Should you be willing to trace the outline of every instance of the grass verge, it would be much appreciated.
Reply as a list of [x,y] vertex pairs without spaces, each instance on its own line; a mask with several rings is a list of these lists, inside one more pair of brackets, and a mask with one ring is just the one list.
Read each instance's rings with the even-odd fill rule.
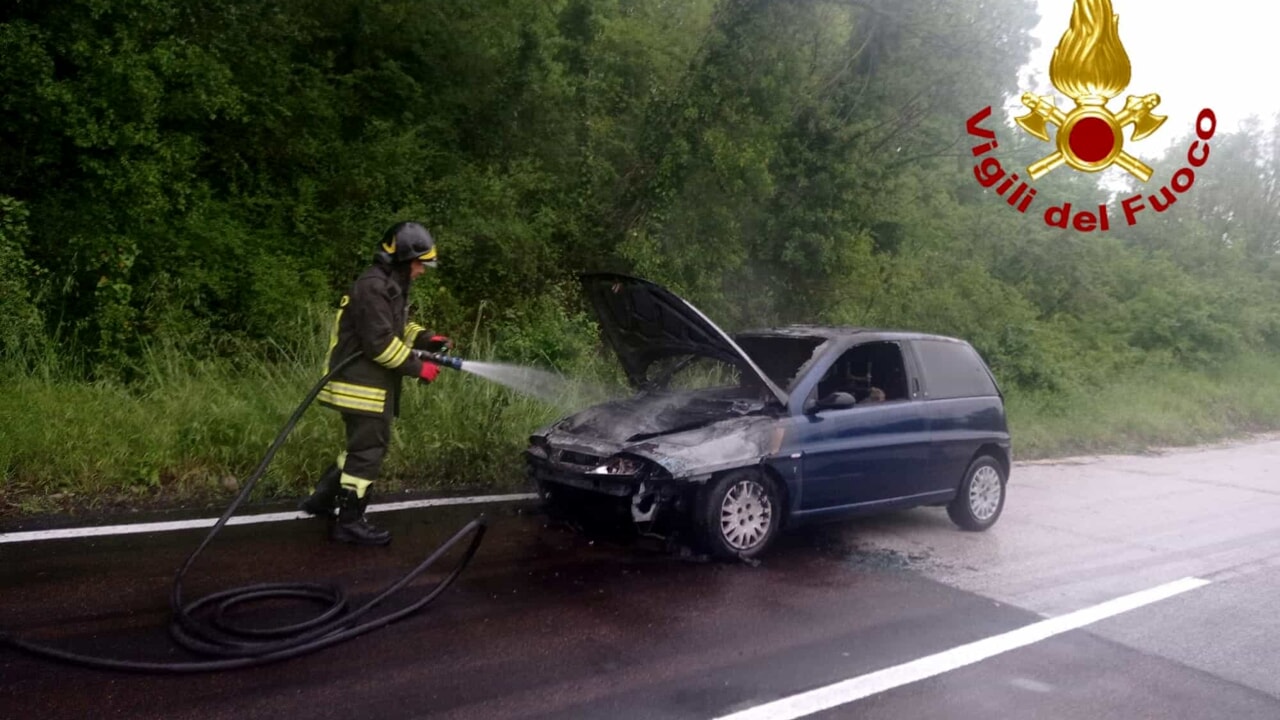
[[1049,396],[1008,393],[1007,410],[1017,459],[1036,459],[1107,452],[1138,452],[1157,447],[1185,446],[1280,429],[1280,358],[1255,355],[1240,358],[1209,371],[1199,372],[1175,368],[1142,369],[1112,378],[1089,389]]
[[[226,503],[258,463],[291,413],[321,375],[322,355],[285,363],[237,366],[229,362],[195,362],[170,352],[152,356],[144,386],[74,382],[0,371],[9,399],[0,410],[0,464],[6,481],[0,487],[0,516],[86,511],[94,512]],[[389,493],[407,489],[505,491],[524,487],[520,457],[530,431],[574,409],[564,402],[550,404],[466,374],[445,370],[428,388],[411,379],[404,380],[401,410],[376,492]],[[255,489],[256,502],[302,496],[343,447],[343,428],[339,414],[314,404],[302,418]]]

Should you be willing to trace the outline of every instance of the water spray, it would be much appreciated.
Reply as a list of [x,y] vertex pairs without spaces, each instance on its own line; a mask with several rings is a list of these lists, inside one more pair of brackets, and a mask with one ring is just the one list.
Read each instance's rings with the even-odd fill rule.
[[514,391],[537,398],[552,405],[560,406],[581,404],[589,398],[594,402],[609,396],[604,389],[584,382],[570,379],[558,373],[536,368],[497,362],[468,360],[440,353],[417,350],[413,353],[420,361],[432,363],[467,373],[504,386]]

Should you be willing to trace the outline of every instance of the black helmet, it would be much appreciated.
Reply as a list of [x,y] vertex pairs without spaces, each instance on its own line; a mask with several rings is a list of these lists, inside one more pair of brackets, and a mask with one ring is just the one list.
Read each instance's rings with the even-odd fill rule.
[[392,226],[385,232],[375,257],[378,261],[389,264],[394,263],[405,263],[417,259],[432,267],[436,266],[437,254],[433,237],[425,227],[415,222],[401,222]]

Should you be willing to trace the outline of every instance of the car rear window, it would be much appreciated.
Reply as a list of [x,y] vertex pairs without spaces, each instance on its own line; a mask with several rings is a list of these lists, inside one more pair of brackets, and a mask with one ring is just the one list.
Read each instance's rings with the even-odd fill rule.
[[969,344],[940,340],[919,340],[914,343],[921,361],[928,397],[932,399],[990,396],[998,395],[998,391],[978,353]]

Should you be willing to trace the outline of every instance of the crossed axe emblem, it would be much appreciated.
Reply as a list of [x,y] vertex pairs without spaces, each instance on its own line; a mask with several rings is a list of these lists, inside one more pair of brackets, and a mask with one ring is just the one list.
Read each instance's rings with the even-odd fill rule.
[[1105,106],[1105,97],[1076,98],[1077,106],[1068,113],[1057,108],[1051,96],[1038,96],[1029,92],[1022,95],[1021,102],[1031,110],[1028,114],[1016,118],[1017,124],[1030,134],[1046,142],[1051,140],[1046,128],[1050,123],[1057,128],[1057,150],[1028,167],[1030,178],[1037,179],[1064,163],[1080,171],[1096,172],[1116,164],[1145,183],[1154,173],[1149,166],[1123,150],[1123,129],[1133,124],[1132,141],[1138,141],[1154,133],[1168,118],[1152,113],[1160,101],[1159,95],[1153,93],[1140,97],[1128,95],[1125,106],[1119,113],[1113,113]]

